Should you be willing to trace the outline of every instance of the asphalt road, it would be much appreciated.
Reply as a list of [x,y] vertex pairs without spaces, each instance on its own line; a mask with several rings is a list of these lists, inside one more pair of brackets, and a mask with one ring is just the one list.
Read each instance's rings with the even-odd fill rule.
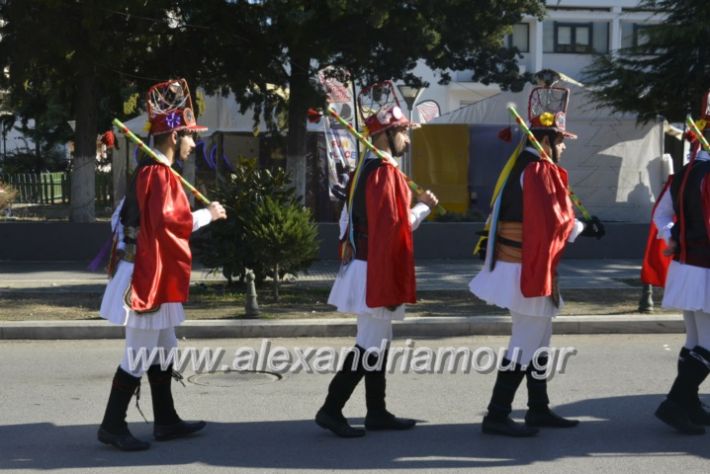
[[[207,430],[194,438],[154,444],[147,452],[123,453],[99,444],[94,437],[109,391],[111,377],[120,358],[123,342],[114,340],[58,341],[1,341],[0,390],[0,469],[24,472],[32,470],[65,469],[75,472],[155,472],[157,468],[168,468],[173,472],[214,472],[227,469],[233,472],[263,472],[347,470],[369,471],[469,472],[473,470],[504,472],[707,472],[710,453],[710,434],[691,438],[674,433],[651,415],[672,382],[681,335],[649,335],[553,336],[553,345],[575,347],[579,353],[569,359],[566,374],[558,374],[550,383],[550,395],[560,414],[580,418],[581,426],[570,430],[545,430],[533,439],[509,439],[480,434],[480,423],[494,380],[494,375],[477,373],[437,374],[396,373],[388,376],[388,406],[394,413],[422,420],[416,429],[399,433],[375,432],[354,440],[338,439],[317,427],[311,419],[322,402],[331,374],[289,373],[279,380],[233,374],[192,376],[186,387],[174,386],[177,409],[185,419],[207,419]],[[504,347],[506,337],[482,336],[415,341],[416,347]],[[238,347],[260,347],[261,340],[212,339],[180,342],[183,347],[226,349],[228,362]],[[351,339],[282,339],[272,341],[272,346],[351,346]],[[344,413],[360,424],[365,413],[363,386],[358,388]],[[145,424],[132,404],[127,417],[134,435],[148,440],[153,425]],[[516,397],[514,417],[523,417],[526,398],[524,387]],[[147,418],[152,419],[149,390],[144,381],[142,406]]]

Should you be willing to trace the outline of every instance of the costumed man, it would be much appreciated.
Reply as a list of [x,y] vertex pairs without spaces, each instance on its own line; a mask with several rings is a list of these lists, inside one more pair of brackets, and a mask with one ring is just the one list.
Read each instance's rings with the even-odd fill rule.
[[365,435],[365,430],[352,427],[343,415],[342,410],[358,383],[364,376],[367,408],[365,423],[366,430],[405,430],[415,427],[416,420],[396,417],[385,408],[385,374],[387,365],[388,345],[392,337],[392,321],[404,319],[406,303],[415,303],[415,277],[412,232],[439,202],[429,190],[417,195],[417,203],[412,207],[412,195],[405,176],[399,171],[395,157],[402,157],[409,145],[408,130],[410,123],[397,105],[388,104],[366,119],[365,123],[374,145],[386,155],[386,159],[379,159],[372,152],[366,155],[350,181],[348,192],[348,201],[341,214],[340,229],[342,265],[329,296],[328,303],[337,307],[338,312],[357,314],[356,346],[347,354],[342,367],[330,382],[326,399],[315,418],[316,424],[342,437],[357,437]]
[[99,441],[127,451],[148,449],[149,444],[132,436],[125,420],[127,408],[134,393],[139,397],[141,376],[147,371],[154,414],[154,439],[160,441],[182,437],[203,429],[206,422],[185,422],[176,413],[171,392],[171,377],[181,378],[172,366],[162,367],[158,360],[135,364],[136,356],[144,351],[145,355],[155,357],[156,351],[163,351],[166,355],[177,347],[175,328],[186,318],[182,304],[188,297],[191,268],[191,255],[189,240],[191,233],[214,220],[226,218],[226,212],[219,202],[212,202],[208,208],[191,212],[188,199],[181,183],[169,168],[177,162],[187,160],[195,146],[194,134],[207,130],[195,121],[187,82],[183,79],[156,84],[148,92],[148,110],[150,131],[160,163],[147,156],[142,156],[130,182],[126,196],[114,213],[112,221],[116,239],[116,247],[112,261],[117,264],[103,296],[99,315],[112,323],[125,327],[126,344],[123,357],[114,377],[104,417],[98,432]]
[[[542,157],[530,140],[521,142],[498,181],[502,187],[494,198],[488,234],[478,245],[485,245],[485,260],[483,268],[469,283],[470,291],[485,302],[509,309],[512,319],[512,332],[505,358],[501,361],[487,415],[483,418],[482,429],[484,433],[520,437],[534,436],[540,427],[574,427],[579,421],[563,418],[550,410],[547,389],[549,354],[538,349],[549,347],[552,330],[552,318],[557,315],[562,305],[557,284],[557,267],[567,242],[573,242],[579,234],[601,238],[604,234],[603,224],[594,216],[587,223],[576,219],[569,193],[567,172],[558,163],[566,147],[563,140],[577,138],[565,128],[565,117],[569,96],[568,88],[553,87],[555,75],[542,85],[533,89],[530,96],[528,112],[531,131],[548,156]],[[524,377],[527,381],[528,407],[524,425],[510,418],[514,396]]]
[[[700,139],[690,132],[691,151],[688,163],[670,178],[670,185],[660,197],[655,208],[652,221],[657,231],[657,238],[666,245],[662,255],[673,257],[666,270],[662,267],[655,272],[665,279],[662,307],[682,310],[686,331],[686,340],[680,352],[677,365],[677,375],[667,396],[654,413],[659,419],[682,433],[691,434],[704,434],[706,426],[710,426],[710,416],[699,399],[698,390],[710,371],[710,262],[710,156],[707,150],[701,150]],[[706,138],[710,138],[710,90],[703,100],[698,128]],[[654,254],[653,249],[649,246],[646,257]]]

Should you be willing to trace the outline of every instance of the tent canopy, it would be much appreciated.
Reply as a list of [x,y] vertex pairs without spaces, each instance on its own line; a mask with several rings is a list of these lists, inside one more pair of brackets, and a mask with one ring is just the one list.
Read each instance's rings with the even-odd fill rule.
[[[667,177],[662,161],[664,133],[662,121],[644,124],[638,124],[634,115],[615,113],[607,107],[599,107],[589,92],[582,87],[570,85],[571,94],[567,114],[567,129],[579,135],[579,139],[565,141],[567,148],[560,162],[569,171],[570,185],[591,213],[609,221],[648,222],[653,203]],[[475,127],[498,125],[502,128],[514,124],[506,106],[513,102],[522,116],[527,119],[528,97],[533,85],[527,85],[521,93],[504,92],[440,116],[430,122],[430,127],[443,127],[453,124],[467,124],[472,130],[469,159],[484,160],[491,166],[501,169],[508,154],[492,153],[483,157],[481,151],[495,148],[490,146],[497,139],[497,133],[472,133]]]

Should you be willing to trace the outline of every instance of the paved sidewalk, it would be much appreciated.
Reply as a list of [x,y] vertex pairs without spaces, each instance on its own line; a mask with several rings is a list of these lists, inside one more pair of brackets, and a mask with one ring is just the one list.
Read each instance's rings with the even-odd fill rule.
[[[354,336],[356,328],[354,318],[341,319],[256,320],[203,320],[187,321],[178,328],[178,336],[190,338],[257,337],[323,337]],[[49,295],[59,292],[75,293],[82,292],[101,294],[107,278],[101,273],[90,273],[81,262],[0,262],[0,295],[4,291],[42,291]],[[679,333],[684,331],[681,314],[644,315],[634,314],[603,316],[560,316],[553,321],[555,334],[664,333]],[[559,267],[561,285],[562,289],[584,289],[595,290],[632,288],[639,277],[640,262],[635,260],[566,260]],[[510,321],[508,316],[475,315],[470,317],[410,317],[394,324],[397,337],[446,337],[450,336],[507,334],[510,330]],[[103,321],[12,321],[0,322],[0,339],[90,339],[123,337],[123,328],[110,325]],[[468,282],[482,266],[480,260],[424,260],[417,263],[418,290],[454,290],[467,291]],[[295,281],[296,285],[330,286],[339,268],[337,261],[318,261]],[[221,281],[224,277],[197,267],[191,276],[193,281]]]
[[[86,264],[79,262],[0,262],[0,292],[4,289],[44,289],[48,291],[93,292],[102,292],[106,282],[106,276],[101,272],[91,272],[86,269]],[[561,289],[595,289],[630,288],[623,280],[639,280],[640,260],[589,260],[563,260],[559,267]],[[417,286],[419,290],[456,290],[467,291],[469,280],[481,269],[482,263],[478,258],[468,260],[421,260],[417,262]],[[322,260],[314,263],[310,269],[302,274],[295,280],[296,284],[320,286],[331,286],[339,268],[339,262],[332,260]],[[197,265],[192,274],[192,281],[224,281],[220,273],[211,273]]]

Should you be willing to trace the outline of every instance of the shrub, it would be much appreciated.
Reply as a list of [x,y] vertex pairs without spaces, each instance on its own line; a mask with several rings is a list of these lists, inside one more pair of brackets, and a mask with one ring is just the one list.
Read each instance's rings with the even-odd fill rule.
[[194,244],[201,262],[210,269],[220,269],[230,283],[235,279],[243,281],[246,268],[253,269],[257,283],[261,285],[267,276],[275,277],[277,292],[278,282],[283,275],[307,268],[315,258],[317,251],[316,228],[309,211],[298,204],[284,169],[258,169],[253,161],[243,160],[222,184],[210,191],[210,198],[219,201],[225,206],[228,218],[210,225],[202,235],[197,235]]
[[282,268],[290,273],[308,266],[314,259],[318,251],[317,232],[310,211],[293,202],[287,203],[280,203],[267,195],[261,204],[255,208],[251,220],[245,227],[247,239],[253,246],[254,256],[256,260],[268,268],[273,281],[274,297],[278,302],[279,296],[280,273]]
[[1,182],[0,183],[0,211],[5,211],[14,200],[17,194],[16,190],[12,187]]

